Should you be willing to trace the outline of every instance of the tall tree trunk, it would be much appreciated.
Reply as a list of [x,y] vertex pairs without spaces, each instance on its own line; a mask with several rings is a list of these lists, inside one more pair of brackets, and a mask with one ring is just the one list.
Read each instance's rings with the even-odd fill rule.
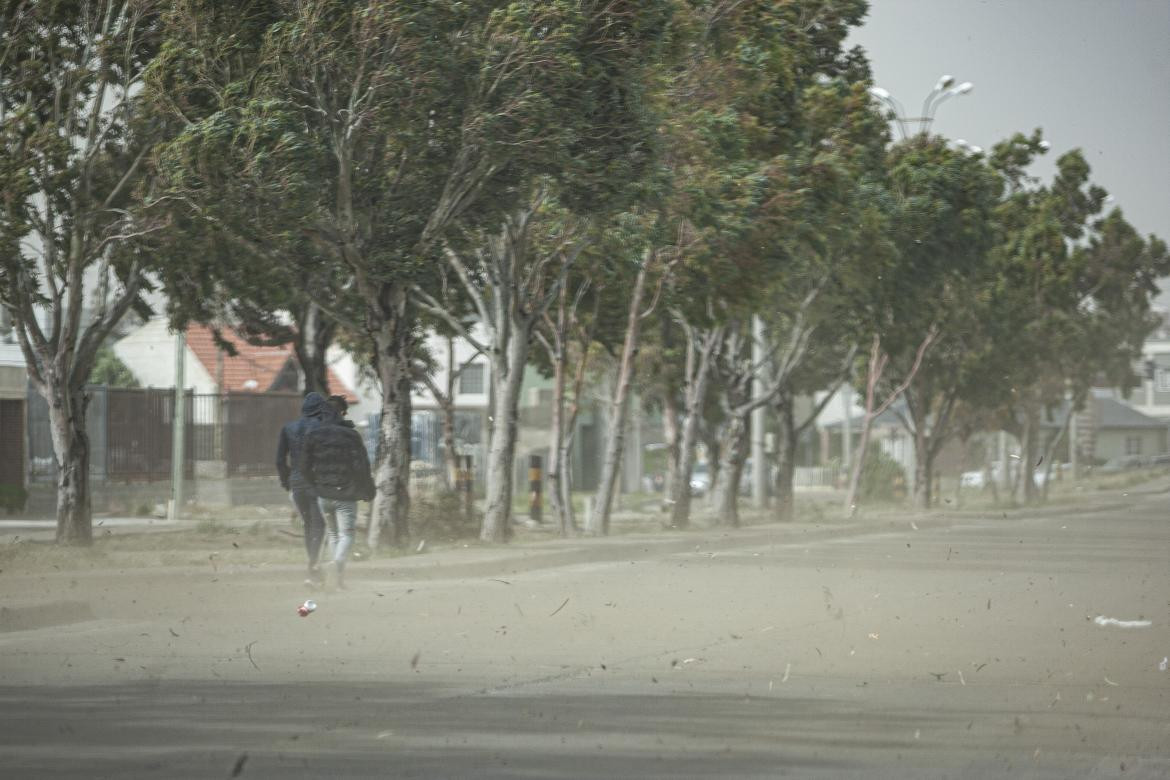
[[376,493],[368,533],[368,543],[372,551],[377,550],[383,531],[388,531],[394,544],[405,545],[409,538],[408,514],[410,502],[409,492],[410,430],[410,353],[411,331],[401,316],[385,321],[374,335],[377,353],[376,366],[381,382],[382,397],[375,475]]
[[773,517],[776,522],[791,522],[795,516],[795,505],[794,480],[797,437],[794,415],[794,399],[790,393],[785,392],[780,395],[776,404],[778,423],[777,462],[777,472],[775,484],[775,499]]
[[929,510],[931,506],[932,496],[933,459],[931,455],[930,440],[926,433],[926,422],[922,415],[915,415],[913,427],[910,432],[914,443],[915,455],[915,466],[913,488],[913,505],[920,510]]
[[441,435],[443,443],[445,484],[448,490],[455,490],[458,467],[458,455],[456,451],[455,424],[455,404],[450,400],[446,400],[439,403],[440,411]]
[[681,428],[679,422],[679,411],[677,399],[672,388],[665,388],[663,396],[663,431],[665,442],[666,469],[664,477],[663,492],[664,502],[670,502],[674,494],[674,487],[681,477],[679,452],[681,439]]
[[720,468],[714,486],[714,502],[717,509],[717,524],[738,527],[740,523],[738,512],[738,489],[744,466],[748,453],[748,428],[746,415],[736,415],[727,421],[720,446]]
[[325,315],[317,304],[311,301],[300,310],[293,347],[304,376],[304,392],[316,392],[324,396],[329,396],[327,353],[336,333],[336,323]]
[[556,518],[560,534],[567,537],[570,533],[570,516],[571,504],[565,500],[561,482],[565,479],[564,424],[565,388],[566,387],[564,350],[560,349],[556,354],[550,355],[553,369],[553,393],[550,424],[547,472],[548,494],[550,509]]
[[[1042,487],[1041,496],[1042,500],[1046,502],[1049,496],[1049,488],[1051,481],[1052,469],[1055,458],[1055,452],[1061,441],[1066,439],[1068,435],[1071,421],[1077,407],[1084,397],[1079,394],[1070,401],[1069,408],[1062,422],[1061,428],[1051,439],[1043,454],[1044,458],[1045,476]],[[1071,453],[1072,442],[1068,442],[1068,446]]]
[[88,398],[81,389],[73,390],[47,385],[44,394],[48,402],[51,436],[57,468],[57,514],[56,541],[61,544],[88,545],[92,544],[92,512],[89,485],[90,446],[86,428],[86,417]]
[[1026,413],[1025,432],[1021,455],[1020,466],[1024,502],[1028,504],[1037,503],[1039,496],[1034,473],[1037,461],[1039,430],[1039,410],[1030,404]]
[[630,393],[635,371],[635,360],[639,347],[642,314],[641,309],[650,257],[646,255],[636,277],[628,309],[626,329],[618,372],[618,379],[611,399],[607,423],[606,444],[600,480],[595,497],[593,515],[589,520],[589,533],[596,535],[608,535],[613,498],[624,451],[626,419]]
[[710,375],[712,359],[723,338],[723,328],[717,328],[706,334],[701,335],[694,329],[688,327],[688,341],[684,390],[686,419],[682,423],[678,454],[678,468],[672,488],[671,501],[671,526],[682,528],[689,526],[691,503],[690,479],[694,465],[695,447]]
[[493,416],[487,466],[487,500],[481,535],[483,542],[503,542],[510,536],[511,528],[514,463],[518,421],[518,401],[528,349],[529,333],[527,326],[521,322],[512,322],[505,335],[505,343],[492,346]]
[[708,489],[704,501],[711,507],[716,507],[714,486],[718,483],[722,466],[722,447],[716,430],[704,419],[700,419],[696,432],[698,440],[702,442],[706,454],[708,470]]

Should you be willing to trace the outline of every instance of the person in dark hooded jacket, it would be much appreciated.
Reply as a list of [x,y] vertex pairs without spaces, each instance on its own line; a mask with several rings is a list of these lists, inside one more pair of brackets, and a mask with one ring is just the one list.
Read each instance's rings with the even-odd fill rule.
[[333,422],[336,417],[336,412],[326,399],[316,392],[309,392],[304,398],[300,418],[283,426],[279,437],[276,461],[281,487],[288,491],[303,521],[305,546],[308,558],[308,577],[305,584],[316,586],[323,584],[324,579],[317,563],[325,533],[325,523],[318,504],[317,495],[313,487],[305,478],[301,470],[305,440],[310,432],[321,425]]
[[344,418],[349,405],[343,396],[335,395],[328,400],[338,414],[332,420],[316,427],[306,435],[301,454],[301,474],[316,492],[321,513],[326,522],[332,561],[327,567],[328,578],[336,588],[344,588],[344,571],[355,532],[358,500],[370,500],[376,495],[364,442],[351,421]]

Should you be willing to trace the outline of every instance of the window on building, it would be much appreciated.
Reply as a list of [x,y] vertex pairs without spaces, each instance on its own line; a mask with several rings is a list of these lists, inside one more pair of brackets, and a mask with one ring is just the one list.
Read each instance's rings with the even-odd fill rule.
[[1127,436],[1125,440],[1125,451],[1126,455],[1142,455],[1142,436]]
[[1156,388],[1158,392],[1170,392],[1170,370],[1162,368],[1156,369]]
[[459,390],[460,394],[484,394],[484,363],[472,363],[464,367],[459,376]]

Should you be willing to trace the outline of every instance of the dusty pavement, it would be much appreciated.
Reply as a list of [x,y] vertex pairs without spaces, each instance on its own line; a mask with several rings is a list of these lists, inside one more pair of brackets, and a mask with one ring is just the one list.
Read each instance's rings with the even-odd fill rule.
[[[1170,494],[1135,494],[1096,512],[1047,511],[1030,515],[835,526],[764,527],[454,551],[354,566],[348,592],[308,594],[293,567],[173,567],[148,570],[0,574],[0,600],[28,625],[0,633],[0,777],[541,777],[865,777],[1170,777],[1170,672],[1158,668],[1170,644]],[[1098,626],[1095,617],[1150,621],[1149,627]],[[34,629],[36,605],[54,605],[53,624]],[[311,594],[320,606],[308,619],[296,616],[295,607]]]

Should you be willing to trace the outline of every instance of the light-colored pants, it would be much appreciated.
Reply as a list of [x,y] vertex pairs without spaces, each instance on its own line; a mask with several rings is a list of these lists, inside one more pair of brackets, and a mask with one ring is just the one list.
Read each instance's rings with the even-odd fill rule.
[[330,553],[339,573],[343,570],[354,540],[357,515],[357,502],[353,500],[338,500],[318,498],[319,508],[325,519],[329,544]]

